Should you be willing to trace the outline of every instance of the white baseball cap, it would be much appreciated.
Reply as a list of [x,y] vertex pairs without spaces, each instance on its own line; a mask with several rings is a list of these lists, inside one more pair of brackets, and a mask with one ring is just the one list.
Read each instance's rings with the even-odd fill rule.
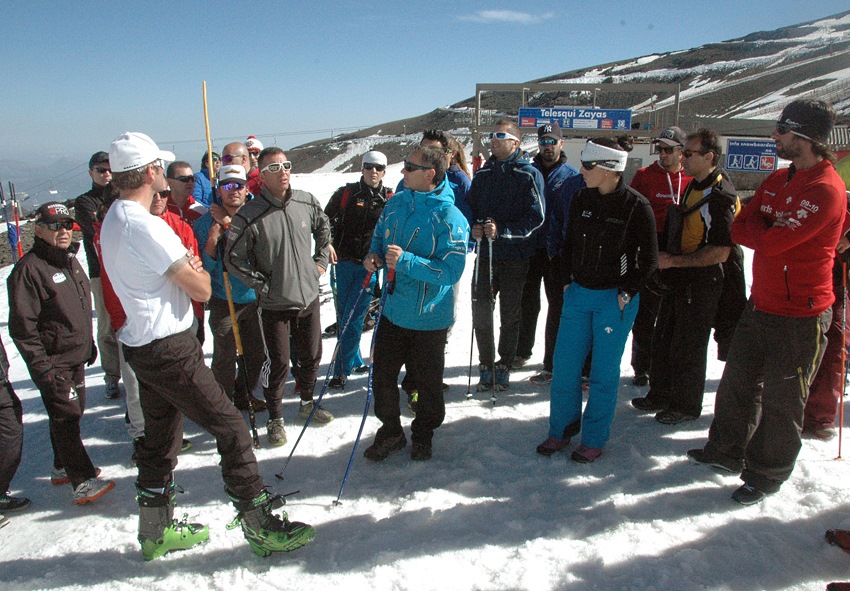
[[177,160],[172,152],[160,150],[154,141],[148,136],[142,133],[134,132],[125,132],[113,141],[110,145],[109,160],[113,173],[124,172],[140,168],[160,159],[169,162]]

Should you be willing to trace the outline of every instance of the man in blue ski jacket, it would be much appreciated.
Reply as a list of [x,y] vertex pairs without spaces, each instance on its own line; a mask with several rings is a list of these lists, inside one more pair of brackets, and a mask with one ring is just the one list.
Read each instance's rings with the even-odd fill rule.
[[[519,340],[522,293],[530,261],[537,248],[537,235],[544,222],[543,176],[523,155],[520,146],[521,130],[510,120],[498,120],[490,134],[492,156],[474,177],[467,199],[475,221],[471,228],[472,237],[480,242],[478,283],[473,286],[473,325],[479,352],[480,379],[477,391],[505,390],[509,387],[510,371]],[[492,304],[499,295],[501,324],[498,345],[499,361],[495,363],[495,341]]]
[[416,377],[419,392],[417,413],[412,425],[412,460],[427,460],[431,459],[433,431],[443,423],[445,408],[442,386],[447,330],[454,320],[453,291],[464,270],[469,228],[467,221],[454,204],[454,197],[447,181],[444,153],[430,146],[418,146],[405,161],[403,170],[405,189],[388,201],[375,228],[369,253],[364,260],[364,267],[372,273],[384,265],[396,274],[394,283],[384,287],[389,289],[375,337],[372,380],[375,399],[375,414],[382,423],[371,446],[365,450],[364,457],[374,461],[382,461],[391,453],[406,447],[407,441],[401,425],[398,378],[401,366],[405,365]]

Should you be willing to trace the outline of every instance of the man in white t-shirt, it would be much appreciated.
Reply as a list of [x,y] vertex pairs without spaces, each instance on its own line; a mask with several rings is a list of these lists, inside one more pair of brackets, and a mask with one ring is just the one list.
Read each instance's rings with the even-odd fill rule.
[[277,500],[266,491],[258,470],[246,424],[203,361],[203,352],[192,330],[192,300],[207,301],[211,294],[210,279],[196,253],[186,248],[164,220],[149,213],[154,193],[167,189],[163,160],[174,160],[174,154],[162,150],[145,134],[126,132],[113,141],[109,150],[114,184],[122,193],[104,219],[101,234],[104,264],[128,318],[118,334],[126,359],[139,381],[141,407],[145,421],[145,440],[138,449],[137,499],[140,507],[139,539],[145,560],[155,559],[170,551],[189,548],[208,539],[208,527],[173,519],[174,489],[172,474],[182,442],[182,423],[184,415],[216,437],[227,494],[238,509],[244,535],[255,552],[263,557],[275,551],[290,551],[311,541],[315,534],[311,526],[279,518],[271,512]]

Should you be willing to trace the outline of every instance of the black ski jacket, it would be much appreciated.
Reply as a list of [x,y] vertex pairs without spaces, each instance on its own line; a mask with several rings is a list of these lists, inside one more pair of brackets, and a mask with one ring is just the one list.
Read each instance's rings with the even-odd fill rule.
[[74,243],[66,250],[52,246],[37,237],[32,249],[17,262],[7,281],[9,304],[9,333],[22,356],[37,387],[51,381],[53,369],[69,369],[79,366],[90,358],[93,342],[91,293],[89,280],[76,257],[80,243]]
[[360,264],[369,251],[375,226],[388,199],[393,195],[392,191],[382,185],[376,188],[371,187],[361,180],[357,182],[348,184],[340,188],[333,194],[324,210],[330,221],[333,246],[339,260],[349,260]]
[[658,249],[654,215],[648,201],[633,189],[622,186],[611,194],[601,195],[597,189],[583,188],[578,191],[572,200],[562,256],[562,271],[565,284],[575,281],[587,289],[610,289],[617,288],[633,296],[640,290],[658,266]]

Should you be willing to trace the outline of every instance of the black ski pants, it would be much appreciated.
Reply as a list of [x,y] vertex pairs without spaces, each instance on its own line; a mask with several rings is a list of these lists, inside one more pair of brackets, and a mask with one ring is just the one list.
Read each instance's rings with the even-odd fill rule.
[[262,365],[265,359],[263,348],[256,302],[245,304],[234,304],[239,332],[243,348],[244,363],[247,373],[248,388],[245,387],[246,379],[240,375],[236,378],[237,354],[232,322],[227,301],[212,297],[209,302],[209,322],[214,344],[211,368],[218,382],[223,387],[229,399],[244,402],[245,396],[251,392],[258,381]]
[[740,319],[731,344],[729,355],[717,393],[714,419],[710,428],[706,451],[717,453],[736,463],[744,460],[745,467],[741,476],[744,482],[767,493],[776,492],[791,475],[800,449],[804,407],[813,374],[819,364],[826,342],[825,333],[831,321],[832,310],[828,309],[816,317],[785,317],[755,310],[750,300]]
[[400,419],[400,402],[398,379],[402,365],[406,365],[409,372],[416,377],[416,385],[419,392],[416,415],[411,426],[413,442],[430,445],[434,430],[441,425],[445,417],[445,405],[442,388],[442,380],[445,361],[445,344],[448,329],[430,330],[415,330],[399,327],[383,316],[379,323],[375,340],[372,383],[375,400],[375,414],[382,424],[376,435],[376,441],[398,436],[403,432]]
[[558,279],[559,269],[554,269],[545,249],[539,249],[530,260],[522,295],[520,330],[515,355],[529,360],[536,338],[537,323],[541,308],[540,286],[542,281],[546,295],[548,308],[546,317],[543,368],[547,371],[553,371],[553,358],[563,303],[563,287]]
[[498,344],[499,362],[510,366],[516,353],[520,327],[522,294],[530,259],[495,261],[492,266],[492,279],[490,275],[490,263],[488,258],[479,255],[478,282],[473,278],[473,299],[472,306],[474,331],[479,352],[479,362],[488,367],[492,366],[495,360],[494,325],[494,301],[498,295],[501,323]]
[[652,355],[652,342],[661,300],[661,296],[646,287],[640,291],[639,309],[632,330],[631,364],[635,375],[650,374]]
[[322,349],[320,311],[320,303],[318,297],[303,310],[283,311],[260,309],[260,318],[267,359],[262,372],[268,376],[264,384],[264,395],[268,406],[269,420],[282,418],[282,403],[284,392],[284,384],[289,371],[291,347],[290,337],[294,335],[294,343],[297,351],[298,369],[296,379],[300,389],[301,401],[312,401],[319,366],[321,361]]
[[204,364],[203,351],[191,329],[138,347],[124,346],[125,359],[134,371],[139,382],[140,400],[145,422],[145,436],[142,444],[137,447],[138,485],[153,490],[166,486],[176,465],[182,442],[184,415],[215,437],[221,460],[222,476],[228,490],[243,499],[253,498],[261,492],[263,485],[252,448],[252,440],[242,415],[229,400],[210,369]]
[[707,361],[707,349],[722,287],[722,271],[719,265],[696,270],[689,282],[662,297],[653,337],[649,399],[676,411],[698,418],[702,411]]
[[96,477],[96,470],[82,442],[80,423],[85,410],[86,395],[85,382],[85,366],[82,364],[74,368],[66,369],[55,369],[54,378],[51,382],[39,384],[42,400],[48,415],[51,443],[53,451],[55,468],[64,468],[74,488],[86,480]]
[[11,482],[19,466],[21,460],[23,439],[22,406],[11,384],[4,380],[0,385],[0,495],[9,490]]

